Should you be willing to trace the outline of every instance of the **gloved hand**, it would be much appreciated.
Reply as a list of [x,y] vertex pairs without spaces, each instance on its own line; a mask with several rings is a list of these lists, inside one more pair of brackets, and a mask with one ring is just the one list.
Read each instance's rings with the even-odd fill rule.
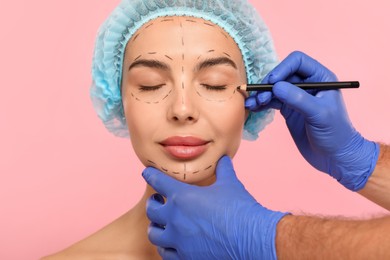
[[300,152],[307,161],[317,169],[329,174],[347,188],[354,191],[362,189],[375,168],[379,152],[379,145],[364,138],[355,129],[350,122],[340,90],[312,91],[307,92],[289,83],[310,82],[316,82],[337,81],[336,76],[330,71],[318,62],[301,52],[293,52],[265,77],[263,83],[275,84],[272,92],[257,93],[246,100],[246,108],[255,111],[271,108],[279,109],[286,121],[289,130]]
[[[145,169],[143,176],[147,182],[160,194],[154,194],[147,202],[147,215],[151,222],[148,235],[151,242],[156,245],[161,256],[165,259],[276,259],[275,245],[276,225],[285,213],[268,210],[258,203],[248,192],[237,178],[229,157],[225,156],[219,160],[216,170],[217,180],[213,185],[204,187],[196,186],[180,182],[151,167]],[[164,200],[160,193],[168,199],[164,205]]]

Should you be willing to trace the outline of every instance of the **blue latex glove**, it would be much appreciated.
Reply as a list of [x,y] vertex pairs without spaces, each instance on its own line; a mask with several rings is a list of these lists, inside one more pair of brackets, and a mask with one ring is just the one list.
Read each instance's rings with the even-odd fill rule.
[[[152,223],[149,229],[149,240],[158,247],[158,250],[163,259],[276,259],[275,245],[276,227],[278,222],[286,214],[269,210],[260,205],[246,190],[243,185],[237,178],[229,157],[225,156],[219,160],[216,170],[218,178],[213,185],[203,187],[191,185],[177,181],[154,168],[148,168],[142,173],[145,179],[159,194],[154,194],[147,202],[147,215]],[[167,200],[165,204],[161,193]]]
[[314,91],[307,92],[287,82],[316,82],[337,81],[336,76],[330,71],[318,62],[301,52],[293,52],[265,77],[263,83],[275,84],[272,92],[260,92],[248,98],[245,105],[248,110],[259,111],[269,108],[279,109],[286,121],[289,130],[300,152],[309,163],[317,169],[329,174],[347,188],[354,191],[362,189],[375,168],[379,152],[379,145],[364,138],[355,129],[350,122],[340,90]]

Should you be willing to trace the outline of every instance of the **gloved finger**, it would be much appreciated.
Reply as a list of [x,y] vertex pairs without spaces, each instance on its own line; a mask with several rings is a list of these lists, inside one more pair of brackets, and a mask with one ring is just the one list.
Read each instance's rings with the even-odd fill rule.
[[171,244],[173,244],[168,233],[166,229],[161,227],[161,226],[154,223],[151,223],[148,228],[148,238],[152,244],[162,247],[170,247],[174,246]]
[[295,74],[291,76],[290,76],[284,80],[282,81],[286,81],[294,84],[295,83],[300,83],[304,81],[306,79],[301,77],[301,76]]
[[269,91],[265,91],[267,92],[259,92],[246,98],[245,103],[245,108],[251,111],[257,111],[269,103],[272,98],[272,93]]
[[216,183],[230,182],[234,182],[237,181],[237,177],[231,160],[229,156],[223,155],[225,156],[221,157],[217,164],[216,171]]
[[260,107],[257,103],[256,96],[254,95],[252,96],[248,96],[250,97],[246,98],[245,103],[245,108],[251,111],[257,111]]
[[[254,111],[258,110],[262,106],[268,104],[269,102],[272,98],[272,92],[270,91],[262,91],[260,92],[251,92],[250,96],[246,99],[245,104],[245,108],[249,110]],[[269,73],[262,79],[261,83],[264,84],[269,84],[268,80],[270,73]]]
[[332,74],[329,70],[328,70],[316,60],[301,52],[295,51],[290,54],[278,65],[273,69],[269,76],[269,83],[275,83],[279,81],[283,81],[289,78],[295,74],[297,74],[301,77],[306,78],[313,76],[317,74],[319,70],[324,70]]
[[261,106],[263,106],[269,103],[272,98],[272,92],[270,91],[260,91],[262,92],[257,92],[255,96],[256,96],[256,100],[258,105]]
[[281,110],[280,109],[282,108],[283,104],[280,100],[273,98],[275,99],[273,99],[266,105],[262,107],[260,111],[272,108],[273,109]]
[[274,98],[266,105],[257,107],[252,107],[254,108],[249,111],[254,112],[259,112],[267,110],[273,108],[271,109],[275,109],[280,110],[282,108],[283,104],[278,99]]
[[142,175],[146,182],[152,187],[159,193],[163,195],[165,197],[167,197],[178,189],[188,186],[189,185],[178,181],[162,172],[152,167],[148,167],[143,171]]
[[[303,78],[299,75],[297,74],[293,74],[286,78],[284,78],[281,80],[291,82],[298,83],[302,82],[305,78]],[[275,81],[270,82],[270,76],[275,77],[274,72],[273,74],[274,70],[278,67],[276,67],[268,73],[263,79],[261,82],[263,84],[273,84],[277,82]]]
[[272,92],[268,91],[264,91],[266,92],[259,92],[255,94],[248,97],[245,101],[245,108],[251,111],[255,112],[259,111],[264,110],[263,107],[267,105],[273,98]]
[[146,207],[146,212],[147,216],[151,222],[164,226],[167,224],[167,218],[163,203],[164,203],[164,200],[162,196],[158,194],[154,194],[148,199]]
[[275,84],[273,88],[273,93],[282,103],[286,104],[291,108],[298,111],[306,117],[311,117],[319,113],[319,111],[321,108],[319,105],[319,101],[320,99],[293,85],[287,82],[282,81]]
[[157,247],[157,250],[161,257],[165,260],[178,260],[180,259],[176,250],[172,248],[169,248]]

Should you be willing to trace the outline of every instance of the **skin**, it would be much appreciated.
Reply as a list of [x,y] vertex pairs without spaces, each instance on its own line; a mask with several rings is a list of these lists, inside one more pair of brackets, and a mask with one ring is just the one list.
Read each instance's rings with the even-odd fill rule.
[[[123,103],[132,144],[136,153],[144,165],[155,167],[181,181],[203,185],[213,183],[216,163],[221,156],[226,154],[233,157],[239,147],[246,113],[244,109],[244,94],[237,92],[224,102],[211,101],[198,94],[195,89],[202,88],[202,84],[221,86],[222,85],[237,86],[245,82],[245,71],[240,52],[234,41],[230,38],[218,27],[201,19],[172,17],[157,19],[153,22],[146,24],[128,44],[124,62],[122,83]],[[160,142],[171,136],[193,136],[210,142],[205,153],[196,158],[187,160],[174,158],[164,150]],[[150,91],[145,94],[139,91],[140,86],[158,86],[163,84],[169,91],[154,103],[150,104],[137,97],[143,95],[152,95]],[[200,65],[212,59],[225,59],[224,63],[199,69]],[[151,64],[141,63],[151,60],[166,64],[167,68],[153,68]],[[219,90],[207,90],[213,95]],[[234,65],[227,63],[228,60],[234,61]]]
[[390,145],[380,144],[380,151],[377,164],[365,187],[361,190],[358,193],[377,204],[390,211]]
[[[390,259],[390,252],[389,248],[390,240],[390,216],[365,220],[337,219],[314,217],[316,216],[298,216],[288,215],[281,219],[277,227],[276,243],[276,247],[278,259]],[[363,189],[359,193],[390,211],[390,146],[381,144],[380,152],[376,168]]]
[[[246,83],[245,69],[240,50],[232,38],[218,26],[202,19],[183,17],[163,17],[151,21],[142,26],[128,43],[123,63],[122,86],[123,105],[133,147],[140,161],[146,166],[152,166],[183,182],[199,185],[207,185],[215,182],[215,168],[217,160],[224,154],[234,157],[240,144],[244,122],[248,114],[244,107],[245,93],[234,92],[222,101],[211,100],[195,91],[204,84],[237,86]],[[115,221],[83,240],[58,253],[42,259],[161,259],[156,249],[147,239],[147,231],[149,224],[145,211],[147,199],[156,192],[148,185],[143,196],[137,205]],[[192,136],[208,141],[205,152],[193,158],[177,158],[168,153],[160,142],[171,136]],[[140,90],[140,86],[154,86],[162,84],[169,89],[168,94],[149,102]],[[151,65],[150,60],[166,65],[165,67]]]

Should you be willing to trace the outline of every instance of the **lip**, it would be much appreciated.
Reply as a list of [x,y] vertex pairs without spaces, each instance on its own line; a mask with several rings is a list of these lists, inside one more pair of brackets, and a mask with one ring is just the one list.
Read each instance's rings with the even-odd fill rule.
[[172,136],[160,142],[164,149],[168,154],[174,158],[179,159],[193,159],[203,154],[207,149],[210,141],[204,140],[200,138],[192,136]]

